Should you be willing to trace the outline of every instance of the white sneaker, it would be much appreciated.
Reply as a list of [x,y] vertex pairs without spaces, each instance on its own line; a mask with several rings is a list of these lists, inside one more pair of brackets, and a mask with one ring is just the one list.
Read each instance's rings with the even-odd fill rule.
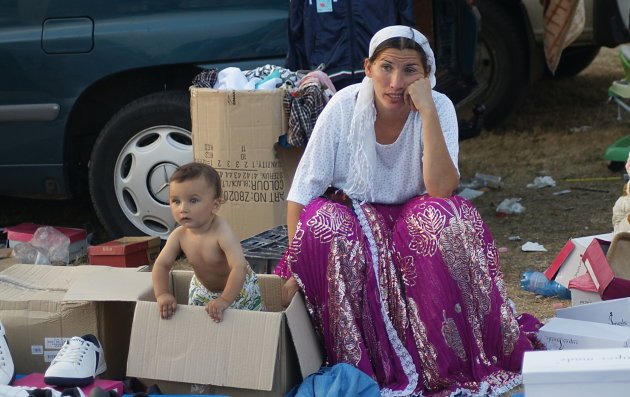
[[88,334],[81,337],[73,337],[65,342],[61,349],[51,363],[45,373],[44,380],[46,384],[67,387],[85,386],[93,382],[96,376],[105,372],[107,368],[103,350],[101,345],[97,338],[92,334]]
[[9,349],[4,326],[0,322],[0,384],[5,385],[12,383],[15,377],[15,372],[14,365],[11,354]]

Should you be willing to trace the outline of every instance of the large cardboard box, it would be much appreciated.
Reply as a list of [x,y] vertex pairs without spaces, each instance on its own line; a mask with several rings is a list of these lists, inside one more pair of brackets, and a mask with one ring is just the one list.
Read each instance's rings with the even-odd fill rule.
[[613,397],[626,396],[630,387],[630,350],[626,348],[611,348],[609,349],[559,350],[551,351],[530,351],[525,353],[522,370],[525,393],[527,397],[568,396],[575,397]]
[[630,298],[622,298],[612,300],[596,302],[588,304],[565,308],[556,309],[556,316],[570,319],[586,321],[591,321],[604,324],[630,327]]
[[[222,323],[215,323],[209,317],[203,307],[180,304],[174,316],[168,320],[161,320],[155,301],[139,301],[136,306],[131,335],[127,372],[127,376],[144,379],[147,384],[156,383],[165,394],[191,394],[191,385],[208,385],[201,394],[221,394],[233,396],[283,396],[304,378],[318,370],[323,363],[323,355],[301,295],[297,294],[285,311],[281,304],[282,279],[274,275],[258,275],[267,312],[226,309]],[[171,271],[171,288],[179,303],[186,303],[192,271]]]
[[116,268],[100,266],[53,266],[16,264],[0,273],[0,320],[4,326],[17,374],[44,373],[67,338],[89,334],[95,335],[103,345],[108,371],[102,376],[112,379],[124,378],[134,305],[136,300],[152,293],[151,274],[144,268]]
[[587,272],[586,268],[581,259],[584,252],[593,239],[599,239],[603,241],[610,241],[612,238],[612,233],[588,236],[570,239],[561,250],[552,263],[544,272],[545,276],[550,280],[554,280],[564,286],[568,288],[569,281]]
[[555,317],[551,319],[539,329],[537,336],[545,346],[550,350],[585,349],[599,348],[630,347],[630,328],[594,322]]
[[276,226],[286,224],[286,198],[294,172],[302,152],[302,148],[286,148],[278,146],[278,138],[287,132],[288,121],[282,105],[285,91],[280,89],[272,90],[219,90],[190,87],[194,160],[213,166],[218,171],[222,179],[224,201],[220,213],[232,226],[239,240],[250,237]]

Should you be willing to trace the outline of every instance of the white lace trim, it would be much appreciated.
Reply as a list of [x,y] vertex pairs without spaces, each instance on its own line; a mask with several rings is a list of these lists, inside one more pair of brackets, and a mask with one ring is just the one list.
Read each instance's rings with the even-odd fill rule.
[[416,388],[418,383],[418,373],[416,372],[414,363],[409,353],[402,344],[388,316],[384,305],[381,298],[381,288],[378,276],[378,250],[373,235],[359,201],[352,199],[354,209],[362,229],[368,241],[368,249],[372,259],[372,263],[378,287],[380,309],[386,328],[389,340],[393,347],[402,365],[404,372],[408,379],[407,387],[401,391],[397,391],[387,388],[381,389],[381,396],[410,396]]
[[488,390],[490,386],[488,382],[484,382],[480,383],[479,393],[472,393],[469,389],[463,388],[459,388],[452,392],[449,397],[498,397],[519,385],[522,383],[522,376],[519,375],[512,381],[502,386],[495,389],[488,395]]

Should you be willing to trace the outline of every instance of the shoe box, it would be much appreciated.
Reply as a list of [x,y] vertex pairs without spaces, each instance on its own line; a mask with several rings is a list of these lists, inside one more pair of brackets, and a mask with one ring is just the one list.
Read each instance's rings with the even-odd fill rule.
[[579,349],[602,348],[630,347],[630,328],[626,327],[591,321],[578,320],[560,317],[555,317],[550,319],[538,330],[537,337],[544,344],[548,350],[560,350]]
[[622,396],[627,395],[630,388],[630,351],[625,347],[599,349],[530,351],[524,353],[522,372],[525,395],[531,397],[568,396],[575,397],[590,397],[594,396],[603,397]]
[[104,266],[60,266],[16,264],[0,272],[0,320],[4,326],[17,374],[44,373],[65,341],[74,336],[94,334],[103,344],[108,369],[103,378],[116,379],[124,377],[135,301],[148,295],[153,296],[151,276],[146,267],[136,268],[119,268]]
[[603,234],[574,238],[567,241],[565,245],[554,259],[549,267],[545,270],[544,274],[549,280],[553,280],[568,288],[570,280],[587,273],[587,268],[582,260],[582,256],[593,240],[598,240],[602,242],[610,242],[612,238],[612,233]]
[[[87,240],[87,234],[86,230],[82,229],[52,226],[58,231],[69,237],[70,243],[68,248],[69,254],[69,260],[72,261],[87,255],[87,249],[88,245]],[[7,235],[10,249],[19,243],[26,243],[30,242],[39,227],[44,226],[31,223],[23,223],[13,226],[4,227],[4,231]]]
[[151,237],[148,236],[144,237],[125,237],[93,246],[88,247],[88,256],[90,265],[103,265],[117,267],[136,267],[146,265],[152,265],[159,253],[160,247],[160,238],[156,236]]
[[281,397],[310,374],[318,371],[323,361],[322,351],[304,304],[303,295],[297,294],[286,310],[281,304],[282,279],[274,275],[258,274],[266,312],[226,309],[222,322],[216,323],[210,319],[202,306],[187,306],[189,282],[192,276],[192,271],[176,270],[171,272],[170,288],[180,304],[172,319],[162,320],[153,296],[149,299],[142,299],[136,303],[131,333],[127,366],[127,376],[139,378],[146,384],[157,384],[165,394],[185,395],[192,394],[217,394],[221,395]]

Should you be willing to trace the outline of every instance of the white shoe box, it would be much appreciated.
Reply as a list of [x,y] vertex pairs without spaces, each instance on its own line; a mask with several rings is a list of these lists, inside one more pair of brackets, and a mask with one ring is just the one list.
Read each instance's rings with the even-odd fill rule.
[[522,371],[525,397],[569,396],[574,397],[614,397],[627,396],[630,389],[630,349],[624,348],[606,348],[602,349],[532,351],[525,352]]
[[545,346],[550,350],[586,349],[601,348],[626,347],[630,347],[630,327],[623,327],[593,322],[556,317],[551,319],[538,330],[538,337]]

